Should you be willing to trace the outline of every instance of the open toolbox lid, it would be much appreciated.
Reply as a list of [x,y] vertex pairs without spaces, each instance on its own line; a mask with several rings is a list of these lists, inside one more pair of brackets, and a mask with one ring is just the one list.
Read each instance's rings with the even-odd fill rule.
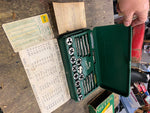
[[130,27],[125,27],[124,25],[120,24],[116,25],[112,25],[108,26],[96,27],[93,29],[93,33],[95,48],[96,68],[96,72],[97,82],[100,87],[110,90],[123,96],[128,96],[129,94],[130,87],[130,83],[131,63],[131,48],[132,32],[132,28]]

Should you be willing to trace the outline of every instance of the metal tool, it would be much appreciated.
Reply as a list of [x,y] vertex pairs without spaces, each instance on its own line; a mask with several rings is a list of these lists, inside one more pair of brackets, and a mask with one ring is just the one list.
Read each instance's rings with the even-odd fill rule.
[[77,70],[80,75],[83,71],[83,67],[81,66],[79,66]]
[[78,73],[75,73],[74,75],[74,79],[77,80],[78,78]]
[[78,57],[79,55],[79,50],[78,45],[77,38],[75,38],[75,44]]
[[97,85],[97,81],[95,73],[93,76],[94,76],[94,84],[96,88]]
[[83,98],[83,96],[81,95],[80,96],[79,94],[78,99],[80,102]]
[[79,38],[77,38],[77,43],[79,52],[79,56],[81,56],[81,50],[80,45]]
[[90,76],[91,76],[92,88],[93,90],[94,86],[94,80],[93,73],[91,73]]
[[88,39],[87,33],[85,36],[87,48],[88,48],[88,54],[90,54],[90,49]]
[[94,48],[94,40],[92,32],[90,34],[91,40],[91,44],[93,50]]
[[86,76],[88,77],[89,85],[88,83],[89,87],[89,91],[93,90],[92,89],[91,84],[91,79],[90,75]]
[[89,84],[88,77],[86,77],[86,81],[87,91],[89,92],[90,91]]
[[93,60],[94,64],[96,62],[95,59],[95,54],[93,50],[92,52]]
[[82,84],[84,92],[84,96],[86,94],[86,90],[85,87],[84,82],[83,80]]
[[74,53],[74,48],[72,46],[71,49],[70,47],[68,51],[69,55],[73,55]]
[[81,37],[80,39],[80,42],[82,54],[82,57],[86,56],[84,55],[84,51],[82,41]]
[[75,65],[72,66],[72,71],[75,72],[77,71],[77,66]]
[[75,86],[78,87],[80,86],[80,81],[78,79],[75,83]]
[[84,49],[85,53],[84,51],[85,55],[87,55],[87,50],[85,42],[85,38],[86,37],[82,36],[83,45]]
[[73,41],[71,37],[68,37],[66,40],[67,45],[72,45]]
[[72,56],[70,60],[71,64],[73,64],[77,61],[76,60],[75,56]]
[[84,75],[82,74],[79,75],[79,80],[83,80],[84,79]]
[[76,62],[77,65],[81,65],[81,58],[78,58]]
[[77,94],[80,94],[81,92],[81,88],[77,88]]
[[83,81],[84,92],[85,90],[84,94],[86,95],[88,91],[87,92],[87,87],[85,79]]

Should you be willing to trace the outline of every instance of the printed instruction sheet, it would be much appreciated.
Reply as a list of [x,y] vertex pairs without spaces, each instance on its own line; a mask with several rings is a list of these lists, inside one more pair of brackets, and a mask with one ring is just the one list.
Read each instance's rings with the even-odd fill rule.
[[51,39],[54,37],[52,31],[50,24],[49,19],[47,14],[43,14],[41,15],[40,15],[24,19],[9,23],[4,24],[2,25],[4,30],[5,31],[8,38],[15,52],[19,52],[19,51],[27,48],[40,43],[43,41]]
[[53,111],[60,106],[66,102],[70,99],[70,96],[68,87],[67,83],[64,69],[60,53],[57,41],[58,40],[55,39],[48,41],[26,49],[19,52],[20,56],[21,59],[28,77],[32,87],[34,93],[42,113],[49,113]]

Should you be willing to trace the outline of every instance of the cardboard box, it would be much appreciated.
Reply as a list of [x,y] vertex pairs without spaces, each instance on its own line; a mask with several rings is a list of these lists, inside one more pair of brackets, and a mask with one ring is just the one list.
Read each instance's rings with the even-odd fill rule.
[[113,94],[109,91],[105,90],[105,91],[99,94],[88,103],[89,111],[89,113],[114,113],[114,94]]

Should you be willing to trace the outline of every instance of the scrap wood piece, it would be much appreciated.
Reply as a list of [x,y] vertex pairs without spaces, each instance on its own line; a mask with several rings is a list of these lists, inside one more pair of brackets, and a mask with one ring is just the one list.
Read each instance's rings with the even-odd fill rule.
[[58,3],[54,2],[53,4],[56,20],[59,34],[60,34],[64,33],[68,31],[72,31],[78,29],[85,28],[86,26],[86,22],[85,11],[84,2],[79,2],[63,3]]
[[0,84],[0,89],[3,89],[3,83]]

